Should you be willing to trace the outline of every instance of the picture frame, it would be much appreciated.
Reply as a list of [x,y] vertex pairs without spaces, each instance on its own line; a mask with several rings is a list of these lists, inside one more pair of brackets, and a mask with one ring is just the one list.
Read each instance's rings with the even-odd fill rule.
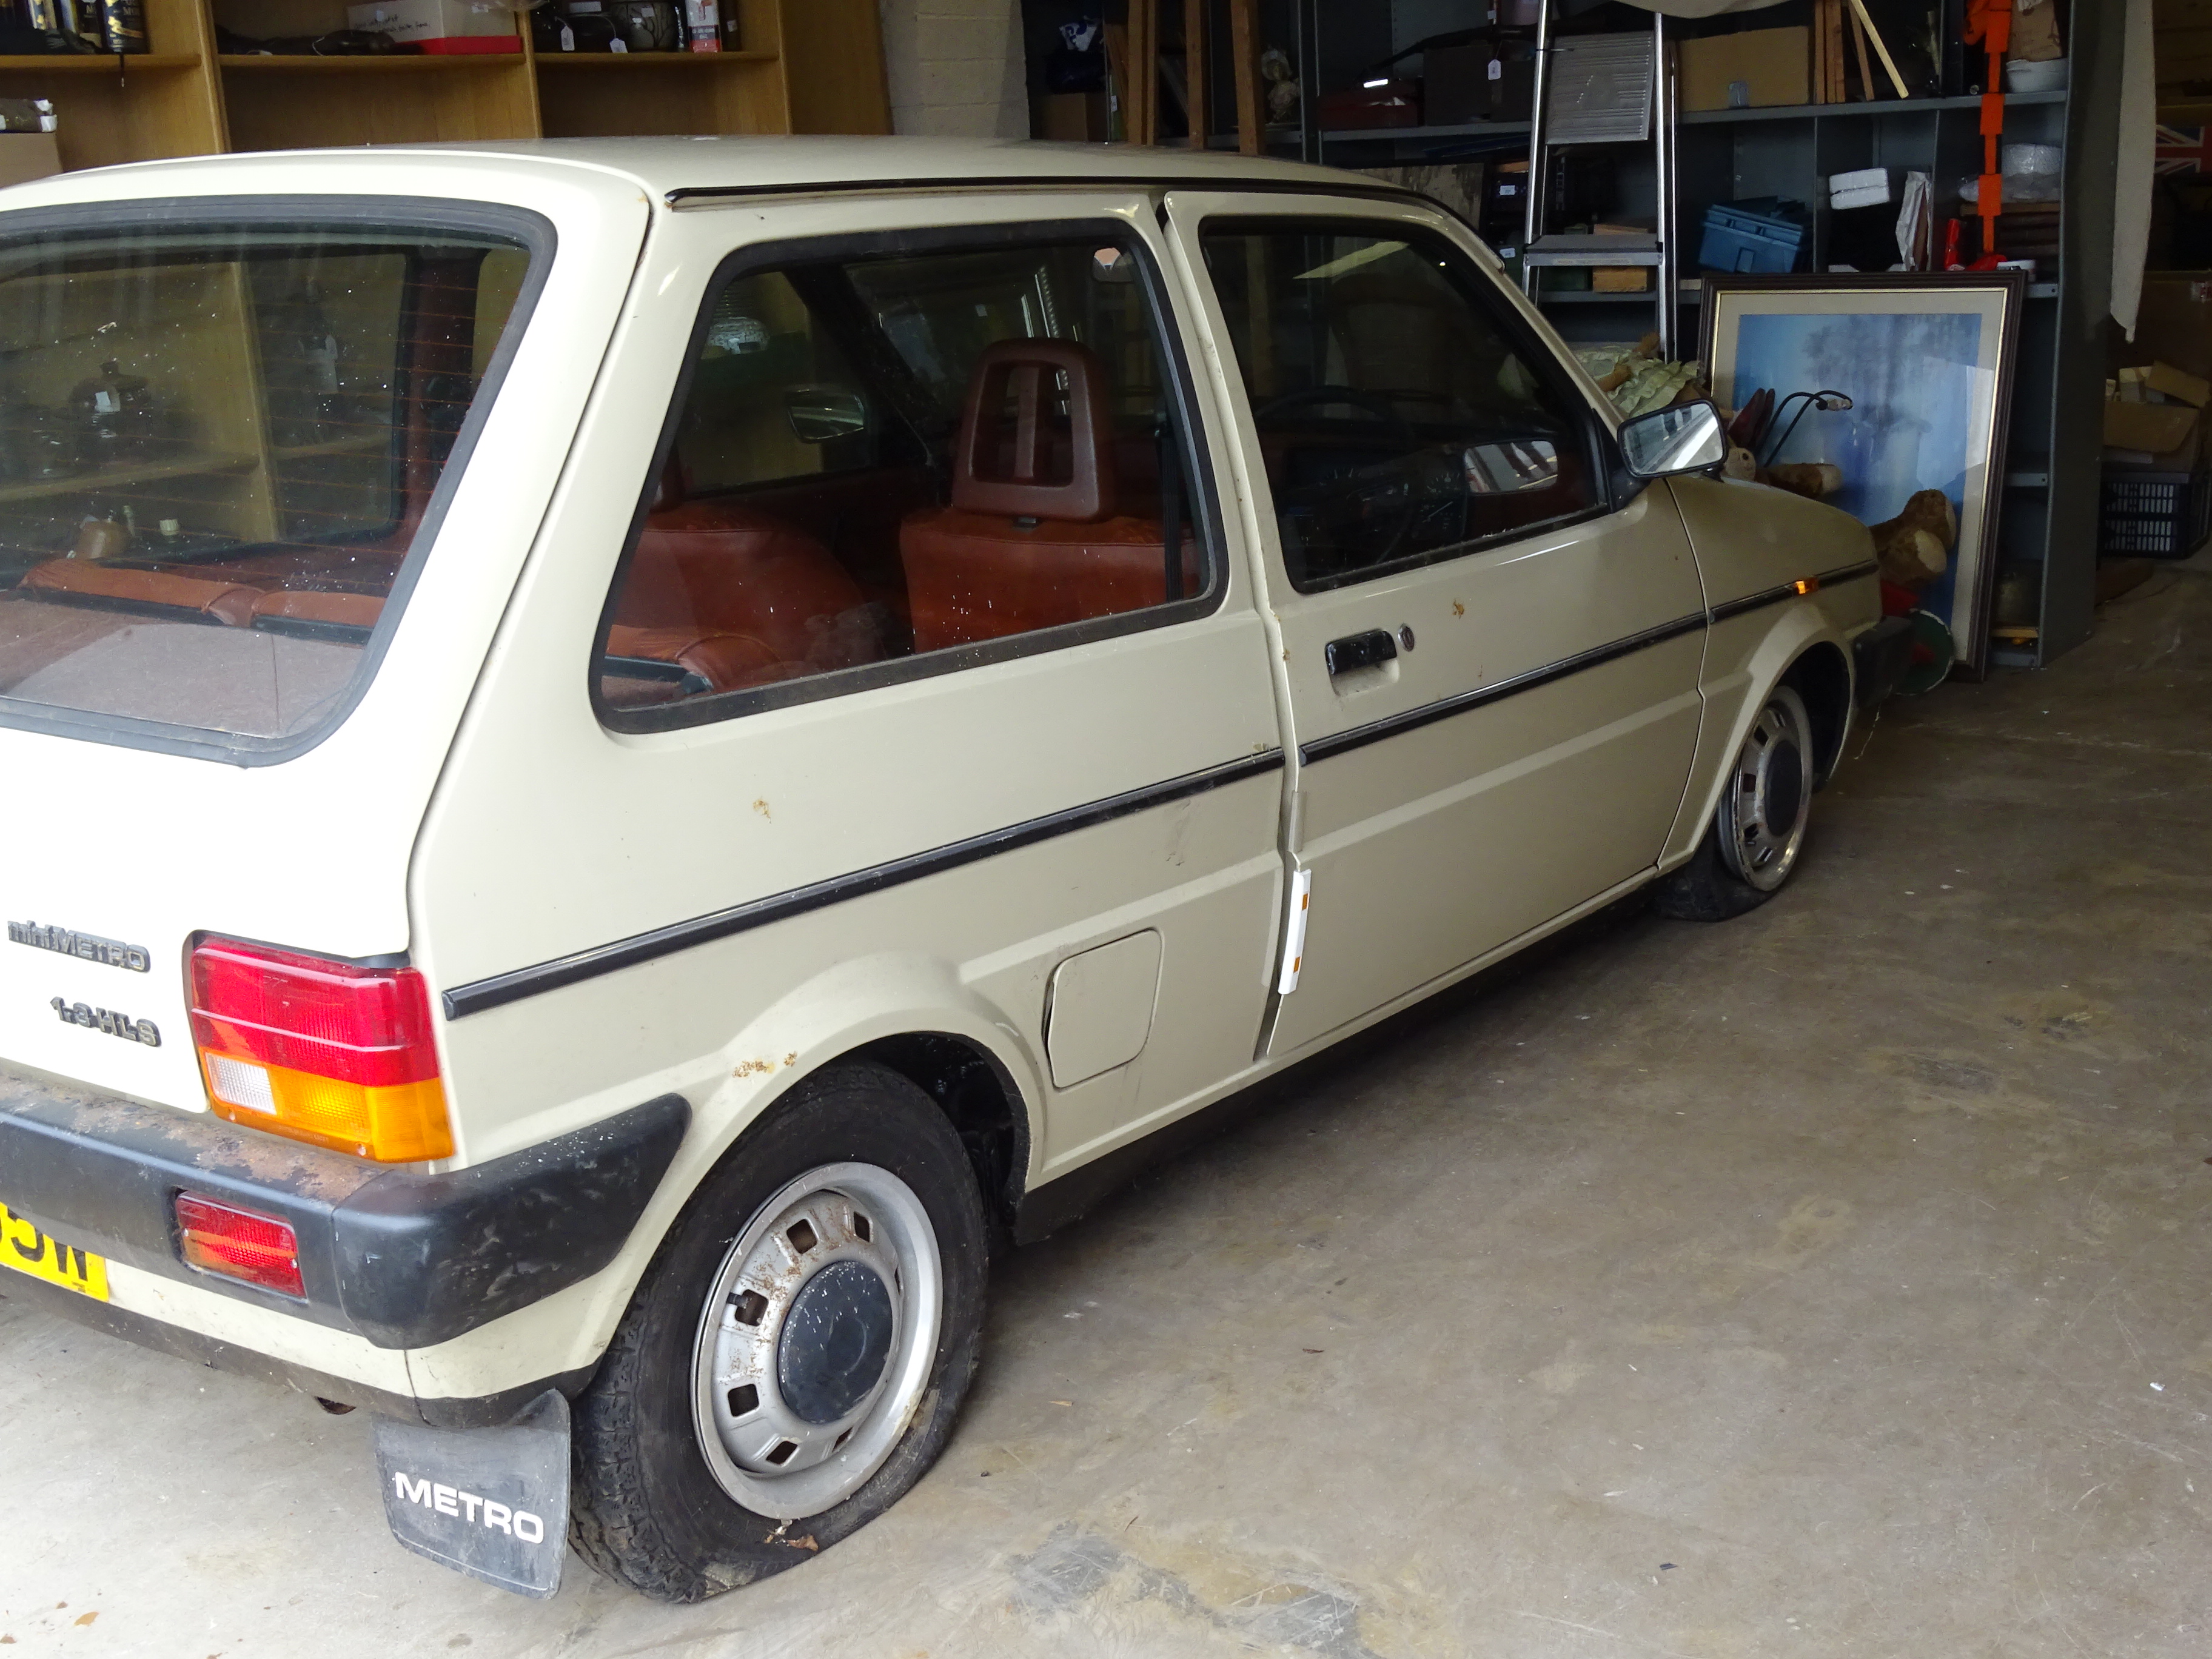
[[1841,391],[1854,401],[1850,410],[1807,410],[1771,460],[1831,462],[1843,471],[1843,484],[1830,502],[1872,526],[1895,518],[1917,490],[1942,489],[1958,515],[1958,538],[1945,573],[1919,591],[1920,607],[1940,617],[1952,631],[1959,672],[1978,678],[1985,673],[2005,481],[2010,406],[2028,278],[2021,270],[1960,273],[1707,274],[1703,283],[1700,358],[1714,397],[1725,409],[1739,409],[1761,386],[1782,398],[1797,392]]

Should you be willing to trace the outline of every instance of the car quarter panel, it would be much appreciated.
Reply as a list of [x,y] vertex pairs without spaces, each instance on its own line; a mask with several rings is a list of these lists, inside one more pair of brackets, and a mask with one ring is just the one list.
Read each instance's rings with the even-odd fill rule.
[[1692,782],[1669,841],[1666,862],[1677,861],[1694,850],[1717,805],[1727,767],[1743,741],[1765,694],[1805,652],[1824,643],[1835,648],[1846,674],[1851,671],[1851,641],[1880,621],[1880,599],[1869,531],[1849,514],[1769,486],[1721,478],[1686,477],[1668,480],[1695,552],[1711,617],[1702,686],[1705,702]]
[[[442,1387],[474,1389],[498,1342],[526,1331],[595,1352],[655,1244],[695,1184],[757,1114],[811,1072],[862,1043],[911,1031],[951,1035],[993,1056],[1023,1097],[1032,1186],[1133,1134],[1140,1119],[1173,1113],[1252,1060],[1280,898],[1281,761],[1264,635],[1232,544],[1219,605],[1206,616],[668,731],[619,733],[602,724],[587,696],[592,645],[710,279],[726,253],[751,243],[961,226],[1118,226],[1158,257],[1149,202],[1122,191],[694,208],[663,221],[568,471],[418,843],[410,887],[419,962],[452,1001],[444,1041],[468,1159],[493,1157],[669,1091],[691,1101],[696,1127],[616,1270],[422,1360]],[[1152,928],[1165,940],[1150,1039],[1134,1061],[1056,1091],[1041,1060],[1048,981],[1067,957]],[[575,974],[577,955],[672,927],[671,937]],[[1228,441],[1202,393],[1193,406],[1209,449]]]

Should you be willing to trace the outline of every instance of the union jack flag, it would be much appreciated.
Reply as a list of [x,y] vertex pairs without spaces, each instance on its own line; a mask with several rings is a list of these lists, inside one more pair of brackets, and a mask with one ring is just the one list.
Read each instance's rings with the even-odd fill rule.
[[2179,175],[2212,173],[2212,127],[2178,127],[2160,124],[2156,129],[2156,172],[2160,174]]

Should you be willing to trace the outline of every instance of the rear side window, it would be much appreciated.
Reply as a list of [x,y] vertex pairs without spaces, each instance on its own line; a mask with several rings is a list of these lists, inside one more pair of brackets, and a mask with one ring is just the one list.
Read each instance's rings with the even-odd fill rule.
[[1175,368],[1160,330],[1152,272],[1121,226],[1044,238],[950,234],[940,249],[805,257],[758,256],[710,292],[641,519],[609,597],[594,675],[599,703],[610,725],[635,730],[689,723],[1191,615],[1216,590],[1214,568],[1194,521],[1193,472]]
[[99,724],[127,738],[198,739],[246,756],[289,753],[349,707],[396,611],[408,562],[532,272],[526,235],[398,224],[243,222],[159,229],[51,228],[0,245],[0,717]]
[[1451,556],[1600,508],[1604,495],[1590,459],[1589,414],[1543,349],[1523,342],[1504,322],[1487,279],[1449,241],[1411,227],[1225,220],[1209,222],[1200,234],[1206,267],[1226,319],[1266,462],[1289,579],[1300,592],[1322,591]]

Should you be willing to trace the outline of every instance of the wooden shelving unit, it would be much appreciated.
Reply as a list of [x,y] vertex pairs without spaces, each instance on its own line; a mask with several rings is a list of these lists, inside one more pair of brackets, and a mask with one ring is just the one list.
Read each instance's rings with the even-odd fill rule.
[[319,34],[345,26],[345,0],[145,0],[151,52],[129,57],[0,56],[0,96],[44,96],[55,101],[63,164],[70,169],[196,154],[381,143],[645,134],[884,133],[890,128],[874,0],[737,0],[743,51],[716,53],[539,54],[530,46],[528,17],[515,18],[523,49],[514,53],[336,57],[218,52],[216,23],[251,40]]

